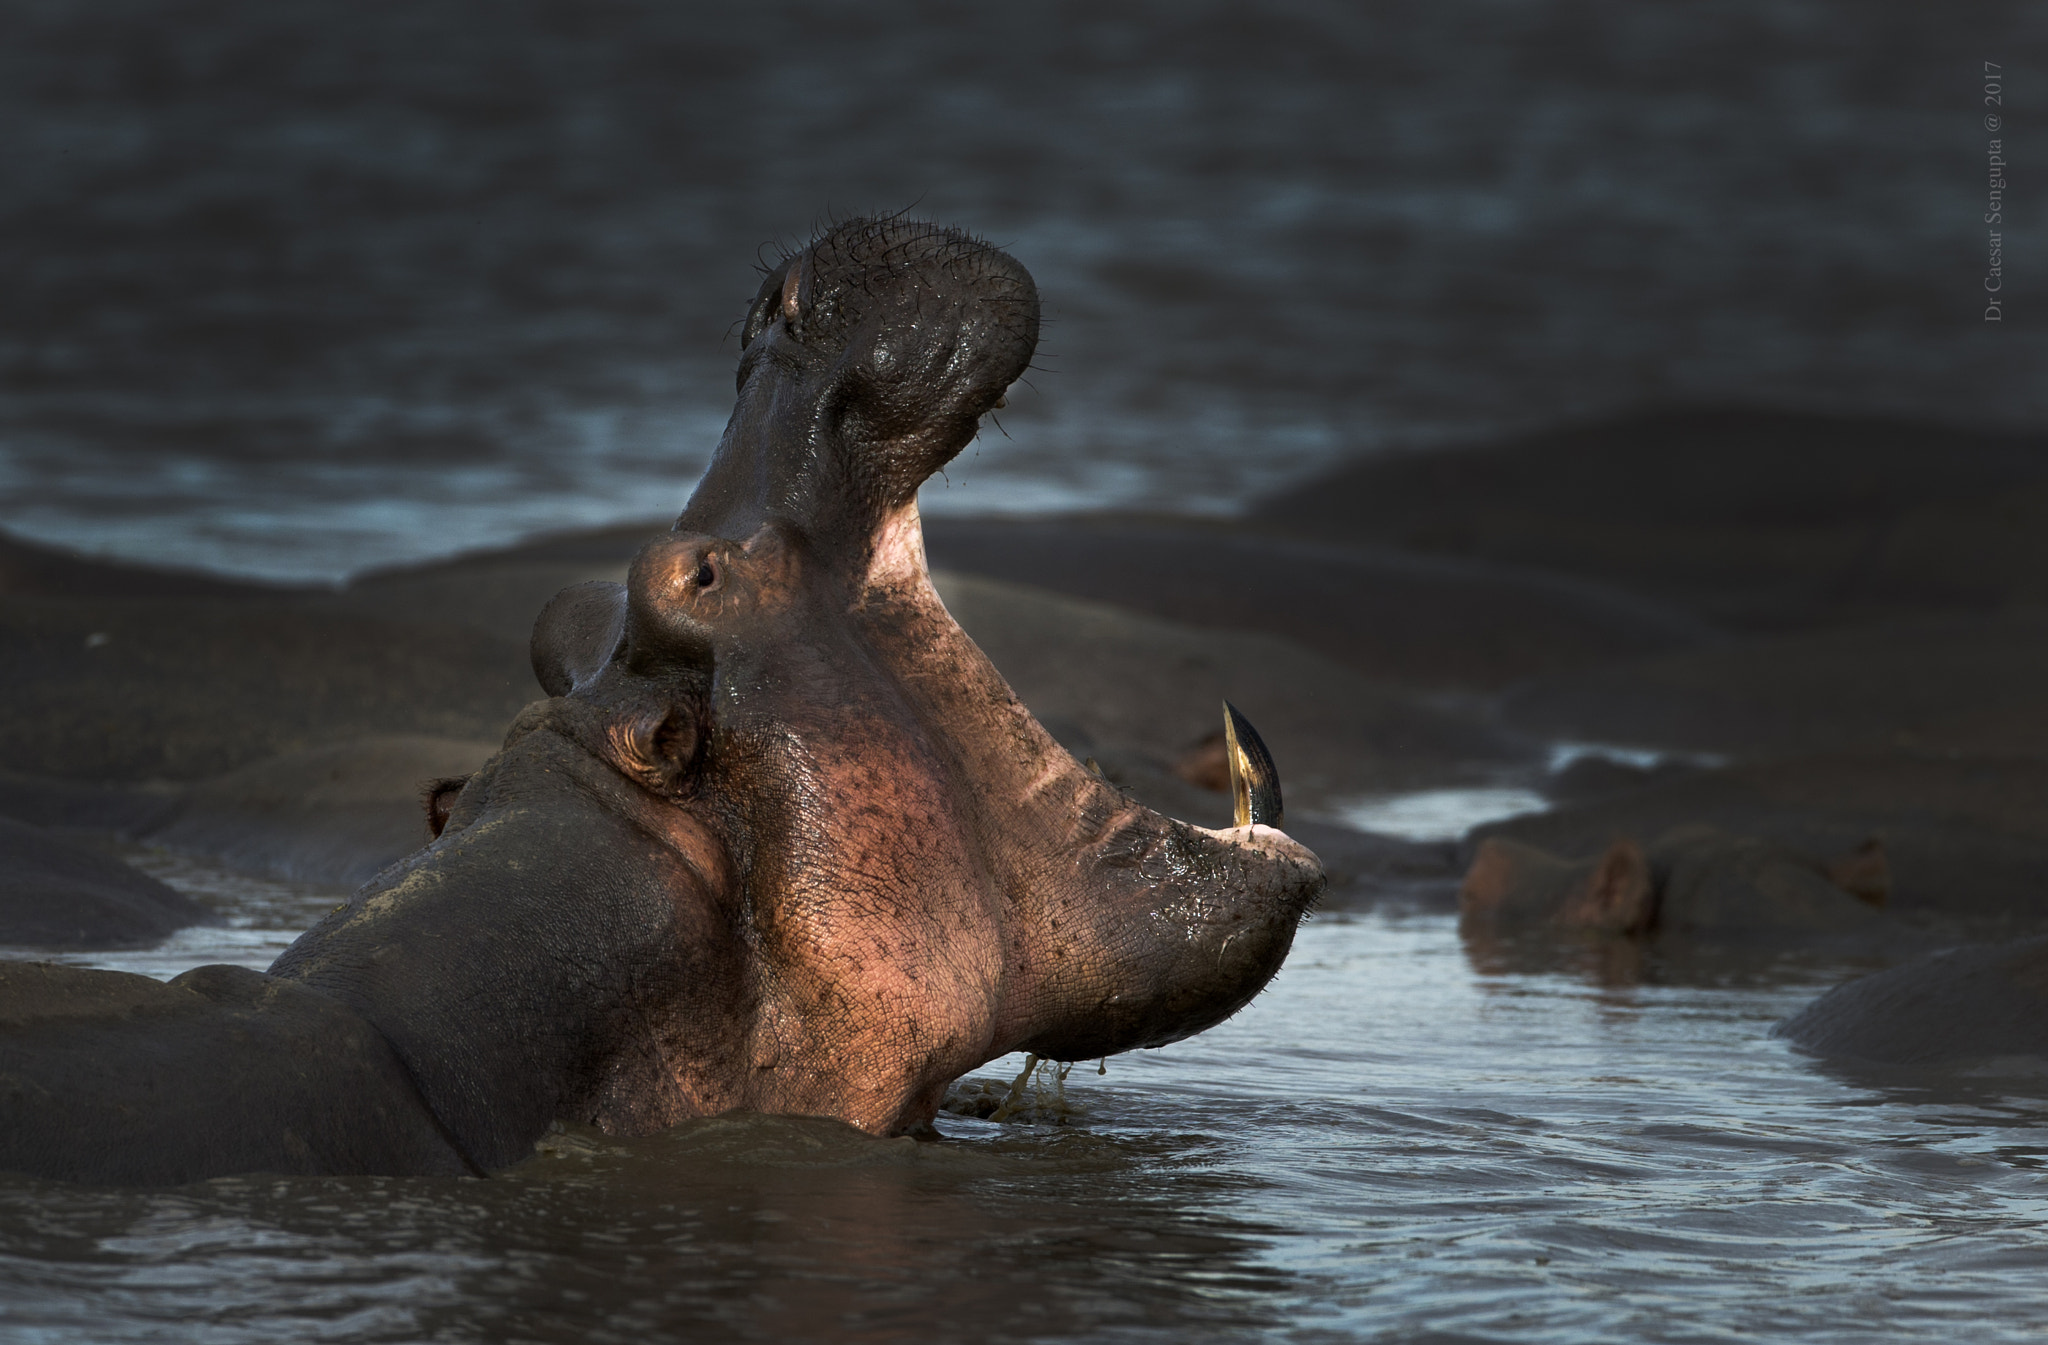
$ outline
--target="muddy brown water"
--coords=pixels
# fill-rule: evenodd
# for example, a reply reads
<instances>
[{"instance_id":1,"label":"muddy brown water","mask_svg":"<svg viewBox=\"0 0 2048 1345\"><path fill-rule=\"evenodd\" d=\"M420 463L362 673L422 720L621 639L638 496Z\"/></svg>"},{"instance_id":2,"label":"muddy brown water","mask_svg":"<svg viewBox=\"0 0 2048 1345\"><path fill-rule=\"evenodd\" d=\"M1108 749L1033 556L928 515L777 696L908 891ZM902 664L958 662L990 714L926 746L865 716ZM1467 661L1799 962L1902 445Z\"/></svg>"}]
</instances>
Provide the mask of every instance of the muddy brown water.
<instances>
[{"instance_id":1,"label":"muddy brown water","mask_svg":"<svg viewBox=\"0 0 2048 1345\"><path fill-rule=\"evenodd\" d=\"M2038 1339L2048 1315L2048 1108L1994 1088L1891 1092L1819 1069L1769 1034L1773 1023L1852 968L1818 962L1752 961L1688 983L1605 987L1568 973L1481 974L1465 956L1450 915L1426 910L1316 916L1273 986L1230 1023L1181 1045L1033 1076L1006 1121L942 1114L942 1141L873 1140L829 1121L757 1117L716 1118L630 1142L577 1131L549 1136L532 1159L491 1180L230 1178L161 1192L92 1190L0 1177L0 1338L32 1342L219 1341L1076 1340L1085 1341ZM158 854L144 866L213 901L233 922L150 953L100 955L99 963L165 975L210 958L263 965L332 892L240 877ZM968 1091L1005 1092L1021 1061L1013 1057L972 1075Z\"/></svg>"}]
</instances>

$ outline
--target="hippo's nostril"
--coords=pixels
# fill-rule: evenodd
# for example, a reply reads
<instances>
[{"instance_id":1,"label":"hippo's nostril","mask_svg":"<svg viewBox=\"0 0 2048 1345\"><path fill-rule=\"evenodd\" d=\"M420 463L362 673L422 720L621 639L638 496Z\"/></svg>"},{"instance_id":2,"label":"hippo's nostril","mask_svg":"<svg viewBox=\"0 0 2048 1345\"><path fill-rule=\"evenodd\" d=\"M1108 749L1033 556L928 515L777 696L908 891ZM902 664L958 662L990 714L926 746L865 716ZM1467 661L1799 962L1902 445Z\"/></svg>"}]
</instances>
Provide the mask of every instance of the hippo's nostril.
<instances>
[{"instance_id":1,"label":"hippo's nostril","mask_svg":"<svg viewBox=\"0 0 2048 1345\"><path fill-rule=\"evenodd\" d=\"M800 321L799 293L800 289L800 267L792 265L784 282L782 293L782 309L784 318L793 326Z\"/></svg>"},{"instance_id":2,"label":"hippo's nostril","mask_svg":"<svg viewBox=\"0 0 2048 1345\"><path fill-rule=\"evenodd\" d=\"M791 263L782 285L780 304L782 316L792 334L801 338L804 331L804 317L812 301L811 271L808 255L800 254Z\"/></svg>"}]
</instances>

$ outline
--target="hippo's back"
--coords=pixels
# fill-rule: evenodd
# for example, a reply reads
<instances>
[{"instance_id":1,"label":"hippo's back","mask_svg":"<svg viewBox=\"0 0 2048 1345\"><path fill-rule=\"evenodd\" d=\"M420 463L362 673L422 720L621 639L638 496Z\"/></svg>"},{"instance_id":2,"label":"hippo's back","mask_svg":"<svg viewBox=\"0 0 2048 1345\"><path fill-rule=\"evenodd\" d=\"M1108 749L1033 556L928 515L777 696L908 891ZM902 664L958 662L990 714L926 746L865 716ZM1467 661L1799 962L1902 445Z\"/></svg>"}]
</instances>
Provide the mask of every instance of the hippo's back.
<instances>
[{"instance_id":1,"label":"hippo's back","mask_svg":"<svg viewBox=\"0 0 2048 1345\"><path fill-rule=\"evenodd\" d=\"M1971 946L1932 954L1839 986L1781 1025L1777 1031L1805 1049L1828 1058L1885 1065L1944 1068L1981 1063L2009 1067L2037 1061L2048 1070L2048 935L2003 944Z\"/></svg>"},{"instance_id":2,"label":"hippo's back","mask_svg":"<svg viewBox=\"0 0 2048 1345\"><path fill-rule=\"evenodd\" d=\"M472 1170L444 1135L391 1048L374 1028L336 1001L293 983L234 966L200 967L167 984L138 975L35 963L0 964L0 1170L96 1184L164 1185L241 1172L465 1174Z\"/></svg>"}]
</instances>

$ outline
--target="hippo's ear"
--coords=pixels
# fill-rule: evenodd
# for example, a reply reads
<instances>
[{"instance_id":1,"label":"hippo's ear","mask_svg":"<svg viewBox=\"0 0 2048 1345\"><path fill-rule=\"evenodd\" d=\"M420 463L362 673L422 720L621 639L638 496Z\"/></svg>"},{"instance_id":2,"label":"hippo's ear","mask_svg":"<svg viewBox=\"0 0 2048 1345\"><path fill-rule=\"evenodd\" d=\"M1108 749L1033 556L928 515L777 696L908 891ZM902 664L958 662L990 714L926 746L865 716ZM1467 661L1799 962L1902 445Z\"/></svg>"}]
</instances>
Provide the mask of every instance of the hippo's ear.
<instances>
[{"instance_id":1,"label":"hippo's ear","mask_svg":"<svg viewBox=\"0 0 2048 1345\"><path fill-rule=\"evenodd\" d=\"M626 586L614 582L593 581L564 588L545 607L536 622L530 644L530 658L536 678L549 696L563 696L595 677L615 656L623 639L627 608Z\"/></svg>"},{"instance_id":2,"label":"hippo's ear","mask_svg":"<svg viewBox=\"0 0 2048 1345\"><path fill-rule=\"evenodd\" d=\"M441 777L428 781L422 786L422 798L430 838L438 839L447 826L455 802L470 776Z\"/></svg>"}]
</instances>

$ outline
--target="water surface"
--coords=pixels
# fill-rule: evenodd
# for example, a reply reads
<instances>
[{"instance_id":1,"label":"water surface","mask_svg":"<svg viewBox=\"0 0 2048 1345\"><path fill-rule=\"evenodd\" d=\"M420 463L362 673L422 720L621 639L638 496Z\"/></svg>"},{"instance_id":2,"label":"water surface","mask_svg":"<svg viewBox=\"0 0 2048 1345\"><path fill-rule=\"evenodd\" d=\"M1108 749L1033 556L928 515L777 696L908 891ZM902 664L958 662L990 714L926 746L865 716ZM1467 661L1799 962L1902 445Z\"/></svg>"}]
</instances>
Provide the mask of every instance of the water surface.
<instances>
[{"instance_id":1,"label":"water surface","mask_svg":"<svg viewBox=\"0 0 2048 1345\"><path fill-rule=\"evenodd\" d=\"M280 578L323 579L555 529L672 516L705 463L730 407L735 325L758 282L755 266L835 213L909 208L986 234L1033 270L1048 304L1038 365L994 427L924 494L927 511L1019 512L1124 506L1221 513L1353 454L1414 449L1657 403L1755 404L2037 429L2048 422L2048 329L2034 300L2048 217L2016 206L2006 230L2016 292L2003 325L1983 323L1985 166L1981 62L2005 64L2014 201L2048 181L2048 9L2004 0L1731 0L1710 4L1152 0L946 9L897 0L726 5L530 0L114 0L0 7L0 528L88 550Z\"/></svg>"},{"instance_id":2,"label":"water surface","mask_svg":"<svg viewBox=\"0 0 2048 1345\"><path fill-rule=\"evenodd\" d=\"M1059 1088L1042 1072L1006 1122L941 1115L942 1142L877 1141L824 1121L725 1117L627 1143L586 1132L551 1135L535 1158L493 1181L232 1178L163 1192L109 1192L0 1180L0 1335L26 1341L790 1340L1708 1340L2037 1339L2048 1324L2048 1124L2042 1104L1995 1093L1886 1093L1820 1072L1769 1035L1770 1025L1845 969L1808 963L1755 963L1691 984L1613 985L1568 975L1483 975L1466 958L1448 914L1316 917L1273 987L1233 1021L1185 1044L1075 1067ZM1012 1058L974 1076L999 1092L1021 1062Z\"/></svg>"}]
</instances>

